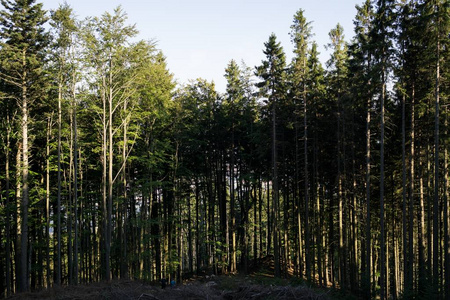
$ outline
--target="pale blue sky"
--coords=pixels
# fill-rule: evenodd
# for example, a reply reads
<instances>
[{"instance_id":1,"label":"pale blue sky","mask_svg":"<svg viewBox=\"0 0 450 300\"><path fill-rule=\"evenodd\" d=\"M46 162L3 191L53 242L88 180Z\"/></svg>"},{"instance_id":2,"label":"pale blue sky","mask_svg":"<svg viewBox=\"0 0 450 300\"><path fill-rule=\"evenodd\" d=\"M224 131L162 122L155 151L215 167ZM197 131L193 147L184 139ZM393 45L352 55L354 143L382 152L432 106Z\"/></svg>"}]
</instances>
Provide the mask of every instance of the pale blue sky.
<instances>
[{"instance_id":1,"label":"pale blue sky","mask_svg":"<svg viewBox=\"0 0 450 300\"><path fill-rule=\"evenodd\" d=\"M106 11L112 12L119 4L127 14L129 23L135 24L139 32L139 39L153 39L166 56L169 68L179 83L185 83L190 79L202 78L215 81L218 92L225 92L224 70L231 59L235 59L239 63L243 60L248 67L259 65L264 58L263 52L264 44L272 32L276 34L284 49L289 60L291 59L293 46L290 40L289 34L294 15L298 9L303 9L306 19L312 22L313 39L319 44L322 64L329 58L324 47L329 41L328 32L339 23L344 27L344 32L347 42L353 37L353 20L356 13L355 4L362 4L364 0L230 0L225 1L199 0L66 0L80 20L88 16L99 16ZM45 10L56 9L64 0L42 0Z\"/></svg>"}]
</instances>

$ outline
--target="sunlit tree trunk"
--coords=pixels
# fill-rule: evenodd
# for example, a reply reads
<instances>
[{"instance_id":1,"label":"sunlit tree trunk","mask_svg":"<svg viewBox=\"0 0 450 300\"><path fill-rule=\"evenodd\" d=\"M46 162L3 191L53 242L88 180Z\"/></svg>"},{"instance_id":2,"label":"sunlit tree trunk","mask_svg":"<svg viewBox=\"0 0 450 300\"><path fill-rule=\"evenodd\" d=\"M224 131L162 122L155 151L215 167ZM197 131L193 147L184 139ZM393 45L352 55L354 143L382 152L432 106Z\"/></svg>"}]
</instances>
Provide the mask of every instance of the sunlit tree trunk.
<instances>
[{"instance_id":1,"label":"sunlit tree trunk","mask_svg":"<svg viewBox=\"0 0 450 300\"><path fill-rule=\"evenodd\" d=\"M434 169L435 173L434 180L434 192L433 215L433 288L436 294L438 294L439 286L439 224L440 220L439 207L439 173L440 169L439 164L439 141L440 137L439 128L440 90L440 46L439 37L438 35L437 48L436 73L435 84L435 113L434 117L435 129L434 154ZM439 21L438 23L438 31L439 29Z\"/></svg>"},{"instance_id":2,"label":"sunlit tree trunk","mask_svg":"<svg viewBox=\"0 0 450 300\"><path fill-rule=\"evenodd\" d=\"M9 223L13 221L10 215L12 211L10 203L10 154L11 140L10 142L11 134L11 122L9 114L7 116L7 123L6 146L6 151L5 155L6 157L5 162L6 200L6 207L7 211L6 220L6 247L5 251L6 257L5 261L6 267L6 295L8 298L11 294L12 287L11 285L12 281L11 270L11 223Z\"/></svg>"},{"instance_id":3,"label":"sunlit tree trunk","mask_svg":"<svg viewBox=\"0 0 450 300\"><path fill-rule=\"evenodd\" d=\"M28 257L27 253L28 247L28 216L29 194L29 183L28 179L29 173L29 148L28 127L29 123L28 116L29 113L27 91L27 82L24 80L28 77L26 71L23 71L22 78L23 78L22 87L22 128L22 185L21 212L22 217L21 230L21 266L19 275L20 279L20 291L25 291L29 289L28 280ZM22 56L22 64L25 70L26 62L26 54L24 48Z\"/></svg>"},{"instance_id":4,"label":"sunlit tree trunk","mask_svg":"<svg viewBox=\"0 0 450 300\"><path fill-rule=\"evenodd\" d=\"M386 294L386 261L385 238L385 213L384 200L385 196L384 187L384 175L385 164L384 160L385 118L385 93L386 89L385 74L384 66L382 72L382 85L380 109L381 109L381 118L380 125L381 129L380 144L380 299L383 300Z\"/></svg>"},{"instance_id":5,"label":"sunlit tree trunk","mask_svg":"<svg viewBox=\"0 0 450 300\"><path fill-rule=\"evenodd\" d=\"M279 243L278 236L279 238L278 217L278 206L279 202L278 183L277 148L276 113L276 108L275 101L273 101L272 104L273 105L272 110L272 168L273 176L272 174L273 194L272 198L273 214L273 219L272 226L274 249L275 277L280 277L281 275L280 261L279 252Z\"/></svg>"},{"instance_id":6,"label":"sunlit tree trunk","mask_svg":"<svg viewBox=\"0 0 450 300\"><path fill-rule=\"evenodd\" d=\"M52 117L48 117L47 131L46 154L46 197L45 210L46 218L45 216L46 222L46 230L45 234L46 238L46 286L49 287L51 286L50 277L51 279L50 266L50 208L50 143L52 123Z\"/></svg>"},{"instance_id":7,"label":"sunlit tree trunk","mask_svg":"<svg viewBox=\"0 0 450 300\"><path fill-rule=\"evenodd\" d=\"M371 99L368 97L366 105L366 151L365 155L366 165L365 164L366 172L365 184L366 190L366 242L366 256L365 269L366 273L365 275L366 285L365 283L366 291L366 297L370 298L371 292L370 288L371 286L371 263L372 259L371 246L371 212L370 208L371 188L370 178L371 176L371 132L370 128L371 124Z\"/></svg>"},{"instance_id":8,"label":"sunlit tree trunk","mask_svg":"<svg viewBox=\"0 0 450 300\"><path fill-rule=\"evenodd\" d=\"M74 162L73 181L73 192L74 214L74 226L75 230L74 235L74 257L73 262L74 266L73 275L73 283L78 284L79 271L78 262L79 234L78 230L79 226L78 215L78 137L76 101L75 80L72 84L72 120L73 124L72 128L73 134L73 158Z\"/></svg>"}]
</instances>

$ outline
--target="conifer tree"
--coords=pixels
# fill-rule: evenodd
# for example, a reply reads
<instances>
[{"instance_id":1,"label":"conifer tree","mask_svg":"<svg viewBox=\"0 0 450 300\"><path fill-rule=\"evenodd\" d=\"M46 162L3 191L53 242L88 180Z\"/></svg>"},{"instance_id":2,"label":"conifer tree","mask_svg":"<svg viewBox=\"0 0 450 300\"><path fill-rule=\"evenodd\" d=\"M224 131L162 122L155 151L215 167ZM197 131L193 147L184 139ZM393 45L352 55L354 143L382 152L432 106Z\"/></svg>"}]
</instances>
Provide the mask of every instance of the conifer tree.
<instances>
[{"instance_id":1,"label":"conifer tree","mask_svg":"<svg viewBox=\"0 0 450 300\"><path fill-rule=\"evenodd\" d=\"M393 41L393 28L394 14L393 16L394 1L390 0L377 0L376 9L373 27L371 33L371 38L375 48L374 54L378 88L380 107L380 197L380 287L380 298L383 300L387 296L386 285L386 245L385 241L386 237L385 220L385 159L384 155L385 151L385 105L388 94L387 89L387 85L389 76L392 66L391 59L392 61Z\"/></svg>"},{"instance_id":2,"label":"conifer tree","mask_svg":"<svg viewBox=\"0 0 450 300\"><path fill-rule=\"evenodd\" d=\"M19 291L25 291L29 288L28 281L28 256L28 218L30 183L29 178L31 141L29 127L33 117L32 110L38 105L38 101L42 99L42 95L45 85L44 66L48 41L48 35L44 28L47 18L41 4L36 4L34 0L1 0L4 9L0 15L0 30L2 58L1 64L3 71L0 76L3 81L11 87L10 98L16 100L20 109L21 125L20 137L21 161L18 167L21 171L21 182L22 190L20 202L20 240L20 260L15 262L20 265L20 272L17 277L19 283L18 287Z\"/></svg>"},{"instance_id":3,"label":"conifer tree","mask_svg":"<svg viewBox=\"0 0 450 300\"><path fill-rule=\"evenodd\" d=\"M281 277L280 255L279 251L280 247L279 240L280 235L279 224L280 215L279 208L278 172L277 139L277 103L284 101L285 77L285 54L279 42L277 42L275 34L271 34L268 41L265 45L264 53L267 60L263 60L261 65L256 68L256 74L261 80L257 85L261 97L267 99L267 104L271 112L272 124L272 205L273 209L271 218L272 220L272 226L275 267L275 277Z\"/></svg>"},{"instance_id":4,"label":"conifer tree","mask_svg":"<svg viewBox=\"0 0 450 300\"><path fill-rule=\"evenodd\" d=\"M345 168L344 164L346 160L344 156L345 141L346 137L345 132L345 121L346 113L344 103L344 98L346 94L347 62L347 46L344 40L343 28L339 23L335 28L330 31L329 36L331 41L327 46L333 50L330 60L327 63L329 70L327 78L327 83L329 87L329 94L330 100L334 102L337 110L336 114L337 124L337 134L336 138L337 144L337 185L339 236L339 278L341 286L347 286L347 272L346 241L345 237L344 210L346 205L344 197L344 172Z\"/></svg>"},{"instance_id":5,"label":"conifer tree","mask_svg":"<svg viewBox=\"0 0 450 300\"><path fill-rule=\"evenodd\" d=\"M298 163L299 157L299 122L301 110L303 114L303 149L304 165L303 169L304 189L304 206L305 212L304 219L305 229L304 227L305 237L305 268L307 281L311 279L310 235L309 222L309 193L308 156L308 101L307 97L308 93L307 85L308 67L308 47L309 41L312 35L311 30L311 22L307 22L303 10L299 10L295 15L293 25L291 25L291 38L294 45L294 50L295 56L293 60L291 68L292 84L291 93L294 101L295 123L295 144L296 178L295 179L299 185L300 179L298 175L299 169ZM300 210L300 198L296 196L298 211L297 210L298 236L299 251L301 252L302 236Z\"/></svg>"}]
</instances>

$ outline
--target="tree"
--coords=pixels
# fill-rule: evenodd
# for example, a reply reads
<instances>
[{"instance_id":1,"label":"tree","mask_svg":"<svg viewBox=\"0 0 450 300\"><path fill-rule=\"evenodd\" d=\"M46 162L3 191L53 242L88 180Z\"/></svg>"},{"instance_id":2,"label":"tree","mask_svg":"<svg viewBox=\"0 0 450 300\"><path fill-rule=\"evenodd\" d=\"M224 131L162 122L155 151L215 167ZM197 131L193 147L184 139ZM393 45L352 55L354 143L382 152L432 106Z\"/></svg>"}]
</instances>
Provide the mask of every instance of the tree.
<instances>
[{"instance_id":1,"label":"tree","mask_svg":"<svg viewBox=\"0 0 450 300\"><path fill-rule=\"evenodd\" d=\"M317 268L319 283L319 285L323 285L325 277L323 273L323 253L324 235L322 231L323 223L323 200L320 194L319 177L319 153L321 128L319 128L320 116L323 112L323 100L326 94L324 80L324 70L319 60L319 53L317 49L318 46L314 41L309 52L308 65L308 73L307 80L308 92L307 99L310 99L311 107L311 114L312 118L311 122L313 141L313 175L315 188L311 188L314 192L316 200L314 213L316 217L316 222L311 227L315 226L315 230L311 229L311 233L315 234L315 241L314 248L316 248L317 262ZM315 277L315 271L311 274ZM311 254L313 260L315 256ZM313 261L313 271L315 266Z\"/></svg>"},{"instance_id":2,"label":"tree","mask_svg":"<svg viewBox=\"0 0 450 300\"><path fill-rule=\"evenodd\" d=\"M344 188L343 184L344 178L344 165L345 159L344 155L345 139L345 116L346 114L343 99L346 93L346 88L345 84L347 76L347 47L344 38L342 25L338 24L335 28L330 31L329 36L331 41L328 47L333 50L331 57L327 64L330 70L328 75L329 97L336 101L337 113L337 185L338 207L339 231L339 278L341 286L347 286L347 247L344 234L344 221L343 217L344 213Z\"/></svg>"},{"instance_id":3,"label":"tree","mask_svg":"<svg viewBox=\"0 0 450 300\"><path fill-rule=\"evenodd\" d=\"M21 241L20 248L20 262L19 291L26 291L28 288L28 225L29 191L30 187L29 176L29 152L30 146L29 128L31 111L42 97L42 93L45 88L45 76L43 76L43 68L46 56L46 47L48 43L48 35L45 30L44 25L47 20L41 4L37 4L33 1L16 0L12 1L2 0L2 4L5 9L1 12L0 19L1 29L2 67L4 71L1 75L2 80L12 87L10 97L17 101L21 112L21 171L21 183L22 187L20 211L21 219L20 237Z\"/></svg>"},{"instance_id":4,"label":"tree","mask_svg":"<svg viewBox=\"0 0 450 300\"><path fill-rule=\"evenodd\" d=\"M387 90L387 82L391 66L390 60L392 53L392 28L393 16L392 14L393 2L389 0L381 0L377 2L377 6L375 14L374 25L371 32L373 41L377 49L374 54L377 76L378 76L377 83L379 83L380 107L380 195L380 269L380 296L383 300L386 296L386 276L385 225L385 189L384 177L385 163L384 159L385 143L385 105Z\"/></svg>"},{"instance_id":5,"label":"tree","mask_svg":"<svg viewBox=\"0 0 450 300\"><path fill-rule=\"evenodd\" d=\"M61 176L61 163L62 115L62 101L66 98L69 93L67 87L72 80L76 72L74 63L70 57L74 47L74 35L77 29L73 15L73 10L66 4L52 12L51 20L51 24L54 29L54 34L56 41L54 47L55 51L54 55L55 61L56 74L55 79L58 91L57 93L58 101L58 151L57 155L58 173L58 180L57 184L58 188L57 203L57 233L58 245L57 256L56 279L57 285L61 284L61 270L62 266L61 253L61 192L62 187ZM76 278L78 274L76 266L73 274ZM77 255L75 254L75 261L74 265L77 266ZM78 234L76 232L75 237L75 241L77 241ZM77 172L77 168L75 168L75 173ZM74 178L77 178L76 173ZM77 217L74 221L77 222ZM75 149L75 156L77 152ZM76 199L76 191L75 196Z\"/></svg>"},{"instance_id":6,"label":"tree","mask_svg":"<svg viewBox=\"0 0 450 300\"><path fill-rule=\"evenodd\" d=\"M371 30L373 14L371 0L366 0L362 6L356 6L357 14L354 21L355 29L355 36L352 42L349 46L349 73L351 84L352 98L359 99L364 103L359 104L364 108L363 114L365 115L365 140L365 148L364 155L365 163L363 168L365 169L365 188L366 214L365 219L366 225L364 254L365 260L362 266L362 280L361 285L366 291L366 297L370 299L371 291L371 264L372 260L371 241L371 207L370 203L372 186L371 185L371 116L373 108L372 97L373 97L372 86L373 86L371 78L372 74L371 70L373 63L372 52L369 35Z\"/></svg>"},{"instance_id":7,"label":"tree","mask_svg":"<svg viewBox=\"0 0 450 300\"><path fill-rule=\"evenodd\" d=\"M304 182L305 214L304 218L305 226L305 248L306 270L306 277L309 282L311 278L310 239L309 218L309 197L308 152L308 106L307 95L308 91L307 87L308 59L308 44L311 37L311 22L307 22L303 10L299 10L295 15L293 25L291 25L291 38L294 45L294 50L295 56L292 63L292 96L294 99L294 104L295 118L300 118L300 104L303 103L303 127L304 133L303 137L304 145L303 149L304 155L304 166L303 170ZM302 237L301 226L300 209L301 205L298 202L298 222L298 237L299 248L301 252ZM295 119L295 129L296 133L295 137L296 153L296 170L298 173L298 140L299 122ZM296 179L299 183L298 175Z\"/></svg>"},{"instance_id":8,"label":"tree","mask_svg":"<svg viewBox=\"0 0 450 300\"><path fill-rule=\"evenodd\" d=\"M262 61L262 64L256 68L256 75L262 80L257 85L261 97L267 99L267 104L271 110L272 124L272 186L273 190L272 201L273 210L272 223L273 240L274 244L275 276L280 278L281 272L280 266L279 245L279 202L278 179L277 134L277 103L283 101L284 92L285 64L285 55L279 42L277 42L275 34L271 34L269 40L264 44L266 49L262 52L266 55L266 60Z\"/></svg>"},{"instance_id":9,"label":"tree","mask_svg":"<svg viewBox=\"0 0 450 300\"><path fill-rule=\"evenodd\" d=\"M102 147L103 177L103 222L105 253L103 260L104 262L104 275L106 280L110 280L111 273L110 268L111 239L112 235L113 187L115 176L113 168L114 162L114 136L118 125L113 123L115 114L118 109L123 107L124 102L129 96L130 83L131 77L122 82L122 78L127 62L127 45L130 39L137 34L135 27L126 25L126 15L119 6L115 10L113 15L109 13L103 14L101 18L93 18L88 24L83 34L89 62L96 74L94 85L97 85L101 100ZM93 61L89 57L94 57Z\"/></svg>"},{"instance_id":10,"label":"tree","mask_svg":"<svg viewBox=\"0 0 450 300\"><path fill-rule=\"evenodd\" d=\"M235 135L237 118L239 118L238 111L240 108L240 104L244 97L244 92L242 82L240 76L241 71L236 63L233 59L229 64L225 71L225 77L227 80L227 87L226 92L227 94L226 103L229 107L229 113L231 120L231 138L230 161L230 210L231 220L230 224L231 234L230 267L230 272L235 272L237 268L236 250L236 233L235 228L236 224L235 211L235 175L234 177L236 157L235 152L236 146ZM226 203L223 212L226 216ZM225 238L224 242L226 242Z\"/></svg>"}]
</instances>

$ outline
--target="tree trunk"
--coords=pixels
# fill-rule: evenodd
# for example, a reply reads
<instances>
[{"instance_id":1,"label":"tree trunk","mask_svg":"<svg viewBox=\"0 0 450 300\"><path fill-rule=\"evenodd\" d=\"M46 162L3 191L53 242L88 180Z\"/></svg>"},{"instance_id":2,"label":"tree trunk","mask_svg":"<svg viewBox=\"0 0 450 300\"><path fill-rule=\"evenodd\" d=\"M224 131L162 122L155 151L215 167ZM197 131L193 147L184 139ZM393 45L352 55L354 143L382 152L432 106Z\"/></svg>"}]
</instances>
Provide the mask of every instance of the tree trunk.
<instances>
[{"instance_id":1,"label":"tree trunk","mask_svg":"<svg viewBox=\"0 0 450 300\"><path fill-rule=\"evenodd\" d=\"M50 142L52 122L51 116L48 120L47 129L46 157L46 201L45 205L46 221L46 235L45 233L46 239L46 284L47 288L51 286L50 279L51 278L50 273Z\"/></svg>"},{"instance_id":2,"label":"tree trunk","mask_svg":"<svg viewBox=\"0 0 450 300\"><path fill-rule=\"evenodd\" d=\"M102 224L103 229L102 236L105 249L102 252L102 262L104 263L103 274L105 280L109 281L110 277L109 252L110 250L108 240L108 221L107 192L107 166L108 162L107 149L108 142L107 135L107 130L108 126L107 121L106 107L107 103L106 92L103 88L102 93L102 103L103 107L102 124L103 128L102 145L102 207L103 215ZM106 79L105 76L102 77L104 87L106 83Z\"/></svg>"},{"instance_id":3,"label":"tree trunk","mask_svg":"<svg viewBox=\"0 0 450 300\"><path fill-rule=\"evenodd\" d=\"M386 292L386 266L385 239L385 235L384 196L384 167L385 169L384 160L384 146L385 124L385 90L386 86L385 79L385 71L383 67L382 74L382 80L381 103L381 121L380 125L381 129L380 144L380 264L380 299L384 300Z\"/></svg>"},{"instance_id":4,"label":"tree trunk","mask_svg":"<svg viewBox=\"0 0 450 300\"><path fill-rule=\"evenodd\" d=\"M439 208L439 141L440 137L439 130L439 122L440 80L440 48L439 37L438 35L437 50L437 55L435 87L435 116L434 120L435 124L434 159L435 159L434 164L435 177L434 192L433 215L433 288L437 296L439 289L439 265L438 267L439 259L439 223L440 219ZM439 21L438 23L438 29L439 27Z\"/></svg>"},{"instance_id":5,"label":"tree trunk","mask_svg":"<svg viewBox=\"0 0 450 300\"><path fill-rule=\"evenodd\" d=\"M107 216L107 233L106 256L107 263L106 266L107 280L110 280L110 262L111 249L112 227L113 226L112 221L113 192L113 128L113 96L112 67L112 63L110 60L109 83L108 108L108 148L109 146L108 155L108 193Z\"/></svg>"},{"instance_id":6,"label":"tree trunk","mask_svg":"<svg viewBox=\"0 0 450 300\"><path fill-rule=\"evenodd\" d=\"M16 200L15 207L16 229L17 234L16 234L14 250L15 270L16 274L15 279L15 291L21 291L20 287L21 285L21 279L19 275L21 271L21 237L22 233L21 231L22 227L21 225L23 221L21 211L21 200L22 180L21 176L22 164L22 144L19 140L18 143L16 157L16 172L15 176L16 182L16 187L15 194Z\"/></svg>"},{"instance_id":7,"label":"tree trunk","mask_svg":"<svg viewBox=\"0 0 450 300\"><path fill-rule=\"evenodd\" d=\"M371 183L370 179L371 175L371 129L370 130L371 122L371 99L372 98L368 97L366 103L366 151L365 155L366 165L366 176L365 180L366 194L366 214L367 212L366 221L366 245L365 280L365 284L366 298L370 300L371 294L371 263L372 259L371 244L371 211L370 207L371 187Z\"/></svg>"},{"instance_id":8,"label":"tree trunk","mask_svg":"<svg viewBox=\"0 0 450 300\"><path fill-rule=\"evenodd\" d=\"M449 232L449 197L448 158L448 152L447 145L445 142L444 149L444 190L445 188L444 195L443 223L444 231L444 254L443 252L445 264L444 265L445 276L444 278L445 286L443 287L444 291L444 297L446 300L450 300L450 255ZM448 109L446 105L445 112L445 136L448 136Z\"/></svg>"},{"instance_id":9,"label":"tree trunk","mask_svg":"<svg viewBox=\"0 0 450 300\"><path fill-rule=\"evenodd\" d=\"M5 262L6 266L6 295L8 298L11 294L12 285L11 284L11 267L10 269L11 263L11 226L10 222L12 222L10 215L12 211L10 205L10 166L9 168L10 160L10 142L11 126L9 114L7 116L7 133L6 142L5 165L6 197L6 248L5 250L6 258Z\"/></svg>"},{"instance_id":10,"label":"tree trunk","mask_svg":"<svg viewBox=\"0 0 450 300\"><path fill-rule=\"evenodd\" d=\"M74 257L73 262L74 266L73 275L73 282L75 285L78 284L78 243L79 245L78 236L78 175L78 147L77 122L75 94L75 84L72 87L72 94L73 118L72 116L73 124L73 157L74 161L73 184L73 192L74 214L74 226L75 230L74 235Z\"/></svg>"},{"instance_id":11,"label":"tree trunk","mask_svg":"<svg viewBox=\"0 0 450 300\"><path fill-rule=\"evenodd\" d=\"M272 163L273 173L272 177L273 191L272 201L273 211L272 226L274 249L274 276L278 278L281 276L280 260L279 253L279 244L278 237L279 233L278 222L278 203L279 199L278 194L278 177L277 154L277 149L276 126L276 108L275 101L273 101L272 124Z\"/></svg>"},{"instance_id":12,"label":"tree trunk","mask_svg":"<svg viewBox=\"0 0 450 300\"><path fill-rule=\"evenodd\" d=\"M415 87L414 82L412 86L411 97L411 131L410 136L411 140L410 145L410 176L409 183L410 187L409 198L410 196L409 203L409 254L405 258L405 285L405 289L407 293L413 291L413 276L414 256L413 249L414 245L413 240L414 224L413 220L414 216L414 203L415 199L414 195L415 187L414 181L415 183ZM419 265L421 262L419 260Z\"/></svg>"},{"instance_id":13,"label":"tree trunk","mask_svg":"<svg viewBox=\"0 0 450 300\"><path fill-rule=\"evenodd\" d=\"M29 194L29 184L28 180L29 170L29 156L28 133L28 112L27 83L25 80L27 76L26 72L24 72L22 86L22 188L21 211L22 218L21 229L21 253L20 251L21 264L19 276L20 278L20 291L23 292L28 290L28 257L27 253L28 245L28 216ZM23 66L26 66L25 55L25 48L23 54Z\"/></svg>"},{"instance_id":14,"label":"tree trunk","mask_svg":"<svg viewBox=\"0 0 450 300\"><path fill-rule=\"evenodd\" d=\"M56 284L61 286L62 270L61 245L61 184L61 128L62 124L61 115L62 87L61 82L58 87L58 130L57 163L58 172L57 183L58 188L57 199L57 245L58 243L57 250L57 260L55 268L56 268Z\"/></svg>"},{"instance_id":15,"label":"tree trunk","mask_svg":"<svg viewBox=\"0 0 450 300\"><path fill-rule=\"evenodd\" d=\"M120 241L122 251L120 260L121 262L120 271L121 278L128 278L128 261L127 238L127 218L128 220L127 212L128 204L127 181L127 164L128 142L128 113L127 108L128 100L125 98L123 110L125 117L123 121L123 134L122 157L122 188L123 192L122 215L122 219L118 221L122 223L121 242Z\"/></svg>"},{"instance_id":16,"label":"tree trunk","mask_svg":"<svg viewBox=\"0 0 450 300\"><path fill-rule=\"evenodd\" d=\"M402 97L402 225L403 259L403 264L404 278L407 278L407 270L408 266L407 253L407 218L407 205L406 192L407 188L406 173L406 129L406 97L404 94ZM408 288L405 286L404 290L406 295L408 291Z\"/></svg>"},{"instance_id":17,"label":"tree trunk","mask_svg":"<svg viewBox=\"0 0 450 300\"><path fill-rule=\"evenodd\" d=\"M304 178L305 200L305 248L306 270L306 277L308 282L312 281L311 280L311 268L310 245L309 220L309 195L308 160L308 135L307 112L307 101L306 96L307 98L306 88L304 84L303 98L304 102L303 110L304 116ZM306 70L306 62L304 62L304 70ZM306 56L303 60L306 61Z\"/></svg>"}]
</instances>

